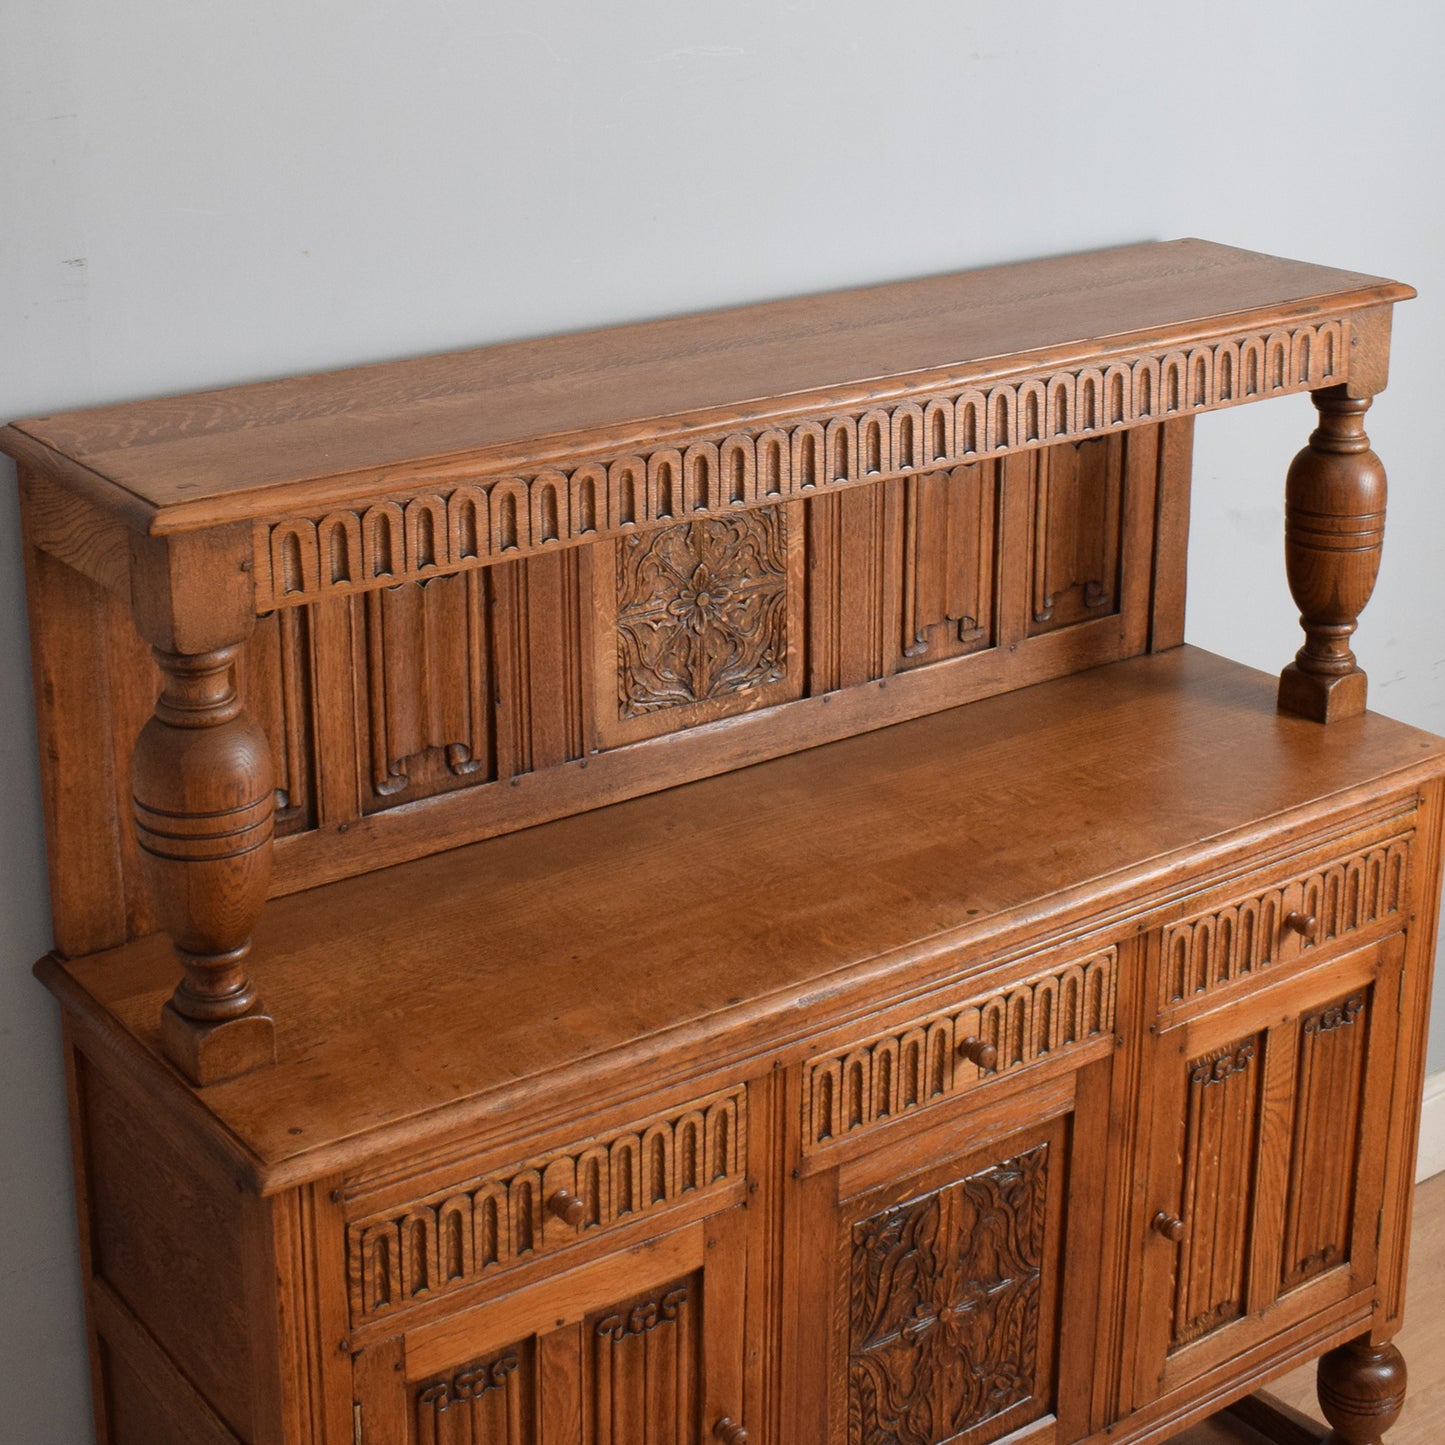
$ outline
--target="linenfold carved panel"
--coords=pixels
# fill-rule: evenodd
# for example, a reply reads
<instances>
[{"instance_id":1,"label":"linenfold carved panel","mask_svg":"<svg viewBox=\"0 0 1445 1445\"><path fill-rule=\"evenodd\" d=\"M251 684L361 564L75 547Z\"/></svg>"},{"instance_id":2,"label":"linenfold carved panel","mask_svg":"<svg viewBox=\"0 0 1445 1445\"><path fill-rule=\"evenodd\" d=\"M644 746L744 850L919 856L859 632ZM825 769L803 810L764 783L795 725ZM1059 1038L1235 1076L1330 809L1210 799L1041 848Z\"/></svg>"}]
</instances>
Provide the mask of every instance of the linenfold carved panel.
<instances>
[{"instance_id":1,"label":"linenfold carved panel","mask_svg":"<svg viewBox=\"0 0 1445 1445\"><path fill-rule=\"evenodd\" d=\"M524 1342L468 1363L412 1388L417 1441L430 1445L533 1445L537 1435L534 1414L536 1386L532 1344Z\"/></svg>"},{"instance_id":2,"label":"linenfold carved panel","mask_svg":"<svg viewBox=\"0 0 1445 1445\"><path fill-rule=\"evenodd\" d=\"M781 680L786 672L788 641L786 515L782 508L765 508L730 516L711 518L624 539L617 549L617 705L620 718L633 718L658 709L709 702Z\"/></svg>"},{"instance_id":3,"label":"linenfold carved panel","mask_svg":"<svg viewBox=\"0 0 1445 1445\"><path fill-rule=\"evenodd\" d=\"M807 512L808 544L809 694L818 695L980 650L994 641L994 598L999 566L997 549L998 465L985 462L810 499Z\"/></svg>"},{"instance_id":4,"label":"linenfold carved panel","mask_svg":"<svg viewBox=\"0 0 1445 1445\"><path fill-rule=\"evenodd\" d=\"M1189 1061L1181 1213L1187 1229L1177 1259L1171 1348L1179 1348L1244 1314L1250 1220L1253 1206L1261 1073L1261 1038L1256 1035Z\"/></svg>"},{"instance_id":5,"label":"linenfold carved panel","mask_svg":"<svg viewBox=\"0 0 1445 1445\"><path fill-rule=\"evenodd\" d=\"M584 1370L582 1395L587 1428L583 1436L589 1445L640 1445L650 1440L687 1445L699 1440L702 1376L700 1276L690 1276L590 1315L584 1322Z\"/></svg>"},{"instance_id":6,"label":"linenfold carved panel","mask_svg":"<svg viewBox=\"0 0 1445 1445\"><path fill-rule=\"evenodd\" d=\"M1039 1395L1039 1341L1050 1164L1047 1143L853 1225L849 1299L848 1445L941 1445ZM1034 1413L1044 1414L1049 1403L1039 1398Z\"/></svg>"},{"instance_id":7,"label":"linenfold carved panel","mask_svg":"<svg viewBox=\"0 0 1445 1445\"><path fill-rule=\"evenodd\" d=\"M1121 353L1108 367L1047 370L884 403L873 409L821 415L721 434L678 436L652 452L587 457L517 475L484 475L423 490L403 479L369 505L257 522L254 531L257 612L441 575L630 530L915 472L929 472L1025 448L1076 440L1150 421L1328 385L1348 374L1349 321L1328 319L1267 333L1239 332L1182 351Z\"/></svg>"},{"instance_id":8,"label":"linenfold carved panel","mask_svg":"<svg viewBox=\"0 0 1445 1445\"><path fill-rule=\"evenodd\" d=\"M977 464L908 477L901 484L904 494L901 667L975 650L990 641L993 619L998 472L997 465Z\"/></svg>"},{"instance_id":9,"label":"linenfold carved panel","mask_svg":"<svg viewBox=\"0 0 1445 1445\"><path fill-rule=\"evenodd\" d=\"M930 1014L886 1034L862 1040L846 1051L812 1059L805 1069L803 1148L812 1149L954 1095L998 1074L1015 1070L1110 1036L1113 1030L1118 962L1117 949L1111 947L1082 960L969 1002L962 1007ZM977 1039L997 1050L996 1068L986 1071L959 1055L961 1044Z\"/></svg>"},{"instance_id":10,"label":"linenfold carved panel","mask_svg":"<svg viewBox=\"0 0 1445 1445\"><path fill-rule=\"evenodd\" d=\"M1294 1123L1284 1236L1282 1242L1282 1287L1287 1290L1343 1262L1347 1258L1354 1211L1355 1156L1360 1132L1366 1046L1369 1029L1366 994L1354 993L1301 1018L1294 1106Z\"/></svg>"},{"instance_id":11,"label":"linenfold carved panel","mask_svg":"<svg viewBox=\"0 0 1445 1445\"><path fill-rule=\"evenodd\" d=\"M355 604L365 655L358 658L358 676L366 679L366 725L370 738L368 784L375 795L384 799L411 786L414 761L435 750L454 777L494 776L491 736L491 708L485 691L490 672L489 609L486 601L487 581L480 573L436 579L427 584L373 592Z\"/></svg>"},{"instance_id":12,"label":"linenfold carved panel","mask_svg":"<svg viewBox=\"0 0 1445 1445\"><path fill-rule=\"evenodd\" d=\"M688 1197L717 1191L739 1182L746 1170L746 1094L740 1087L571 1150L545 1155L348 1224L347 1239L351 1310L355 1321L386 1315L415 1302L462 1288L522 1260L572 1244L591 1231L645 1215ZM587 1213L578 1227L566 1224L546 1207L559 1189L582 1200Z\"/></svg>"},{"instance_id":13,"label":"linenfold carved panel","mask_svg":"<svg viewBox=\"0 0 1445 1445\"><path fill-rule=\"evenodd\" d=\"M1047 449L1036 454L1030 513L1031 604L1029 629L1034 635L1117 611L1120 555L1123 523L1122 453L1124 438L1116 436Z\"/></svg>"},{"instance_id":14,"label":"linenfold carved panel","mask_svg":"<svg viewBox=\"0 0 1445 1445\"><path fill-rule=\"evenodd\" d=\"M275 826L279 836L314 826L313 747L315 702L309 665L313 647L310 609L282 609L259 620L245 655L245 693L250 709L264 727L271 742L276 783Z\"/></svg>"},{"instance_id":15,"label":"linenfold carved panel","mask_svg":"<svg viewBox=\"0 0 1445 1445\"><path fill-rule=\"evenodd\" d=\"M1160 992L1160 1007L1166 1007L1251 975L1395 913L1405 901L1412 834L1408 834L1349 855L1288 882L1254 892L1227 905L1168 926L1164 934ZM1304 937L1282 931L1283 919L1291 910L1315 919L1314 933Z\"/></svg>"}]
</instances>

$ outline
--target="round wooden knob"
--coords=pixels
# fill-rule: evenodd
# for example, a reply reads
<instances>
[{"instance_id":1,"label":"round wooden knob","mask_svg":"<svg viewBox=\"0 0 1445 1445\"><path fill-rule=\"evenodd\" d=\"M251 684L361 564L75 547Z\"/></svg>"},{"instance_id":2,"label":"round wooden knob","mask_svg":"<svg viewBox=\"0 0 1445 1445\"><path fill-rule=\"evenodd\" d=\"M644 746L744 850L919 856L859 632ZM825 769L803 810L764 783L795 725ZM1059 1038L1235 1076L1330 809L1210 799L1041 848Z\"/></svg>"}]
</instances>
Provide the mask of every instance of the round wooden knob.
<instances>
[{"instance_id":1,"label":"round wooden knob","mask_svg":"<svg viewBox=\"0 0 1445 1445\"><path fill-rule=\"evenodd\" d=\"M998 1061L998 1052L995 1046L975 1037L971 1037L960 1043L958 1053L985 1071L995 1071Z\"/></svg>"},{"instance_id":2,"label":"round wooden knob","mask_svg":"<svg viewBox=\"0 0 1445 1445\"><path fill-rule=\"evenodd\" d=\"M1307 914L1297 911L1291 911L1284 917L1283 924L1285 929L1295 933L1302 938L1308 941L1314 941L1318 931L1318 921L1315 915Z\"/></svg>"},{"instance_id":3,"label":"round wooden knob","mask_svg":"<svg viewBox=\"0 0 1445 1445\"><path fill-rule=\"evenodd\" d=\"M1158 1233L1171 1242L1177 1244L1185 1238L1186 1228L1184 1222L1179 1218L1162 1211L1158 1211L1151 1222L1151 1227Z\"/></svg>"},{"instance_id":4,"label":"round wooden knob","mask_svg":"<svg viewBox=\"0 0 1445 1445\"><path fill-rule=\"evenodd\" d=\"M725 1416L718 1420L713 1429L713 1436L724 1445L747 1445L748 1439L748 1433L742 1425Z\"/></svg>"},{"instance_id":5,"label":"round wooden knob","mask_svg":"<svg viewBox=\"0 0 1445 1445\"><path fill-rule=\"evenodd\" d=\"M587 1217L587 1208L584 1200L565 1189L559 1189L547 1200L547 1208L558 1219L572 1227L579 1227Z\"/></svg>"}]
</instances>

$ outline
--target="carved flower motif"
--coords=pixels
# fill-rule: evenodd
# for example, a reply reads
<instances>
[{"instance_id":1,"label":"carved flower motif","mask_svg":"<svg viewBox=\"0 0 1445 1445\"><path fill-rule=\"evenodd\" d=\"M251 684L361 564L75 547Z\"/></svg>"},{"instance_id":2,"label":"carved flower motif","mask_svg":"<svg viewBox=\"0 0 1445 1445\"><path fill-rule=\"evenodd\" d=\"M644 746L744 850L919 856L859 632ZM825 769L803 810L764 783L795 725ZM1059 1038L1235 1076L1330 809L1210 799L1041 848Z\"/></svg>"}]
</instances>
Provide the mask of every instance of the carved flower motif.
<instances>
[{"instance_id":1,"label":"carved flower motif","mask_svg":"<svg viewBox=\"0 0 1445 1445\"><path fill-rule=\"evenodd\" d=\"M633 718L664 707L693 705L741 694L781 679L787 656L787 575L785 523L776 508L703 520L629 538L619 550L618 591L618 717Z\"/></svg>"},{"instance_id":2,"label":"carved flower motif","mask_svg":"<svg viewBox=\"0 0 1445 1445\"><path fill-rule=\"evenodd\" d=\"M698 565L689 580L667 605L667 611L695 633L701 633L709 621L720 618L734 592L723 579L714 576L705 562Z\"/></svg>"}]
</instances>

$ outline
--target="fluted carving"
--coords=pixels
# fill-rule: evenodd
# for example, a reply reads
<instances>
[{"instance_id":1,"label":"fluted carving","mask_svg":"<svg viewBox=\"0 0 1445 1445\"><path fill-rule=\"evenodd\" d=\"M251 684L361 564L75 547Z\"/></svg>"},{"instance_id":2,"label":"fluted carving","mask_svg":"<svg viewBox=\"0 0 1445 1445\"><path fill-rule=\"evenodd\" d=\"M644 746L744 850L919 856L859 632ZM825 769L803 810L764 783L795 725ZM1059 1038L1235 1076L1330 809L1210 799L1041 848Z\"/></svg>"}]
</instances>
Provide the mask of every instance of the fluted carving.
<instances>
[{"instance_id":1,"label":"fluted carving","mask_svg":"<svg viewBox=\"0 0 1445 1445\"><path fill-rule=\"evenodd\" d=\"M938 394L922 394L864 411L837 412L720 434L665 437L654 451L580 457L519 475L479 476L425 491L406 484L359 507L255 523L253 536L257 611L423 579L643 527L688 520L888 478L931 472L1014 451L1093 437L1147 422L1328 385L1345 375L1350 326L1346 319L1326 319L1285 330L1237 333L1169 352L1123 353L1106 365L1044 371L969 383Z\"/></svg>"},{"instance_id":2,"label":"fluted carving","mask_svg":"<svg viewBox=\"0 0 1445 1445\"><path fill-rule=\"evenodd\" d=\"M687 1197L717 1192L739 1182L746 1162L746 1093L736 1088L575 1149L552 1152L352 1223L346 1232L352 1316L358 1323L470 1285L523 1260L566 1247L592 1231L665 1209ZM579 1211L551 1205L561 1192Z\"/></svg>"},{"instance_id":3,"label":"fluted carving","mask_svg":"<svg viewBox=\"0 0 1445 1445\"><path fill-rule=\"evenodd\" d=\"M1159 1003L1164 1009L1237 982L1398 912L1404 901L1412 838L1408 835L1356 852L1287 882L1251 892L1224 905L1169 925L1164 931ZM1315 920L1315 930L1306 936L1292 934L1284 924L1291 911Z\"/></svg>"},{"instance_id":4,"label":"fluted carving","mask_svg":"<svg viewBox=\"0 0 1445 1445\"><path fill-rule=\"evenodd\" d=\"M884 1035L860 1040L847 1050L814 1058L807 1064L802 1146L808 1151L971 1088L996 1074L1023 1068L1111 1036L1114 1024L1119 952L1114 947L955 1008L926 1015ZM991 1061L986 1067L975 1061L974 1054L987 1048Z\"/></svg>"}]
</instances>

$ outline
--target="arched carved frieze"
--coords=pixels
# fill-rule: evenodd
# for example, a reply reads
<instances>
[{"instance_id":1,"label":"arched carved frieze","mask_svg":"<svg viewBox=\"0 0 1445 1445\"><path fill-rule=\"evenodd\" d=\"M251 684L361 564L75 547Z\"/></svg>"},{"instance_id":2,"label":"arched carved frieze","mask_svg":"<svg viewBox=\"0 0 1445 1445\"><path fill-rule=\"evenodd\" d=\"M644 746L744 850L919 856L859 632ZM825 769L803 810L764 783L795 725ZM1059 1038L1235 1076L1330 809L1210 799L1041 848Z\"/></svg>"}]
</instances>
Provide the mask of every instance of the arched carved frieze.
<instances>
[{"instance_id":1,"label":"arched carved frieze","mask_svg":"<svg viewBox=\"0 0 1445 1445\"><path fill-rule=\"evenodd\" d=\"M1263 334L1239 333L1166 352L1123 356L1109 364L1024 374L870 408L697 437L660 436L656 451L586 458L522 475L482 476L417 492L410 487L367 504L305 516L278 517L255 523L256 611L391 586L640 528L966 463L1023 449L1083 439L1139 424L1228 406L1270 395L1318 389L1344 380L1349 320L1336 318Z\"/></svg>"}]
</instances>

